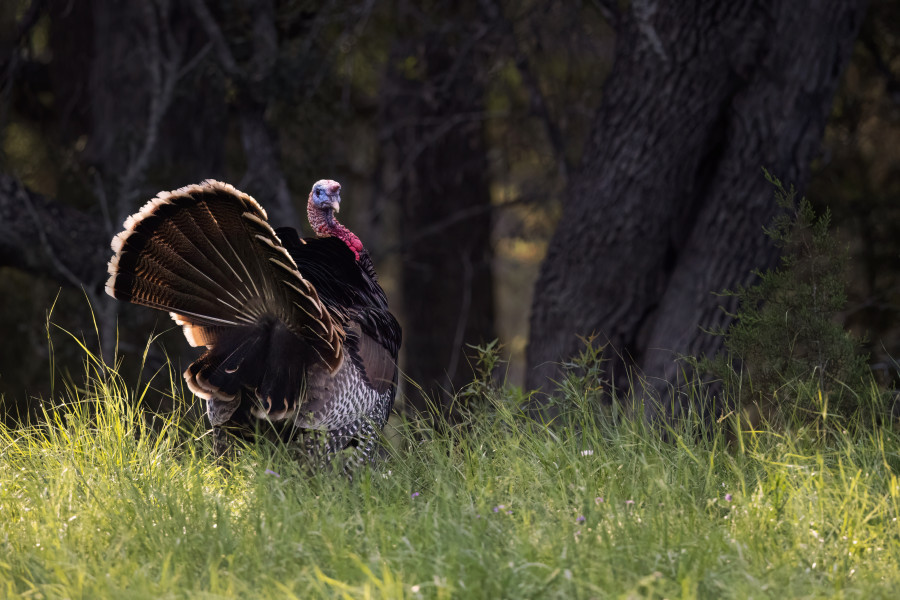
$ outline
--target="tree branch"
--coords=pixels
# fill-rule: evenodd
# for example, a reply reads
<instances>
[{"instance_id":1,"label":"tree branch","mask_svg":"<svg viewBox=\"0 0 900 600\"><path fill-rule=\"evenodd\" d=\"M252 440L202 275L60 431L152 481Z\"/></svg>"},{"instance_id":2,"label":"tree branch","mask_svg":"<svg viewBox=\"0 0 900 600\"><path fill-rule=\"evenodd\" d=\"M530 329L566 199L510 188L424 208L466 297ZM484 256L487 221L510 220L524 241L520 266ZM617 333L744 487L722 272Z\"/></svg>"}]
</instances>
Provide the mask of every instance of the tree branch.
<instances>
[{"instance_id":1,"label":"tree branch","mask_svg":"<svg viewBox=\"0 0 900 600\"><path fill-rule=\"evenodd\" d=\"M25 14L17 25L16 32L15 43L20 44L37 23L46 3L46 0L33 0Z\"/></svg>"},{"instance_id":2,"label":"tree branch","mask_svg":"<svg viewBox=\"0 0 900 600\"><path fill-rule=\"evenodd\" d=\"M620 28L621 16L621 12L617 0L593 0L595 5L609 25L614 31L618 32Z\"/></svg>"},{"instance_id":3,"label":"tree branch","mask_svg":"<svg viewBox=\"0 0 900 600\"><path fill-rule=\"evenodd\" d=\"M28 189L15 177L0 173L0 266L11 266L35 275L49 277L68 287L84 286L89 289L95 289L106 279L106 263L110 255L108 234L99 219L45 197Z\"/></svg>"},{"instance_id":4,"label":"tree branch","mask_svg":"<svg viewBox=\"0 0 900 600\"><path fill-rule=\"evenodd\" d=\"M136 209L136 198L142 193L139 185L149 164L158 138L160 126L172 102L177 81L182 74L181 64L182 48L177 44L168 28L166 15L158 15L152 2L145 5L147 15L146 23L148 28L146 53L145 60L153 83L149 88L151 96L145 129L139 148L129 162L119 184L116 219L119 224ZM165 49L161 42L165 40Z\"/></svg>"},{"instance_id":5,"label":"tree branch","mask_svg":"<svg viewBox=\"0 0 900 600\"><path fill-rule=\"evenodd\" d=\"M22 62L18 47L21 46L36 24L44 8L47 0L33 0L25 14L17 24L13 40L9 45L9 52L7 56L0 56L0 73L4 73L0 78L0 131L5 130L10 100L16 76Z\"/></svg>"},{"instance_id":6,"label":"tree branch","mask_svg":"<svg viewBox=\"0 0 900 600\"><path fill-rule=\"evenodd\" d=\"M876 70L881 74L885 81L885 89L889 98L896 104L900 104L900 78L894 74L890 67L881 50L872 36L864 36L860 40L873 59Z\"/></svg>"},{"instance_id":7,"label":"tree branch","mask_svg":"<svg viewBox=\"0 0 900 600\"><path fill-rule=\"evenodd\" d=\"M482 9L486 16L497 25L512 47L514 63L530 96L530 100L532 112L543 122L550 143L555 155L560 174L564 180L573 167L568 160L563 136L551 114L549 108L530 60L520 46L510 21L503 16L501 9L494 0L481 0Z\"/></svg>"},{"instance_id":8,"label":"tree branch","mask_svg":"<svg viewBox=\"0 0 900 600\"><path fill-rule=\"evenodd\" d=\"M229 76L239 79L243 78L243 74L232 54L224 36L214 17L209 10L204 0L190 0L191 7L199 21L211 43L212 43L220 65Z\"/></svg>"},{"instance_id":9,"label":"tree branch","mask_svg":"<svg viewBox=\"0 0 900 600\"><path fill-rule=\"evenodd\" d=\"M532 204L544 200L543 196L539 197L524 195L522 197L497 204L480 205L457 210L445 218L420 228L413 234L408 235L401 241L386 247L379 251L375 250L371 251L373 259L377 262L396 252L405 252L413 245L423 240L440 234L449 228L461 222L471 219L475 219L488 212L493 213L507 209L511 207Z\"/></svg>"},{"instance_id":10,"label":"tree branch","mask_svg":"<svg viewBox=\"0 0 900 600\"><path fill-rule=\"evenodd\" d=\"M299 220L279 158L279 149L276 137L267 124L265 115L270 99L264 83L271 78L277 62L279 51L274 5L270 2L263 2L252 6L252 26L253 52L245 68L239 65L232 54L222 30L203 0L191 0L191 5L214 49L219 63L226 75L232 78L238 87L237 103L241 133L241 139L247 163L247 169L239 185L267 206L273 222L283 225L298 226Z\"/></svg>"},{"instance_id":11,"label":"tree branch","mask_svg":"<svg viewBox=\"0 0 900 600\"><path fill-rule=\"evenodd\" d=\"M48 238L44 224L36 209L31 197L22 186L15 190L15 199L20 202L26 209L32 220L42 246L46 253L51 263L56 270L70 286L77 287L82 283L70 269L60 260L55 251Z\"/></svg>"}]
</instances>

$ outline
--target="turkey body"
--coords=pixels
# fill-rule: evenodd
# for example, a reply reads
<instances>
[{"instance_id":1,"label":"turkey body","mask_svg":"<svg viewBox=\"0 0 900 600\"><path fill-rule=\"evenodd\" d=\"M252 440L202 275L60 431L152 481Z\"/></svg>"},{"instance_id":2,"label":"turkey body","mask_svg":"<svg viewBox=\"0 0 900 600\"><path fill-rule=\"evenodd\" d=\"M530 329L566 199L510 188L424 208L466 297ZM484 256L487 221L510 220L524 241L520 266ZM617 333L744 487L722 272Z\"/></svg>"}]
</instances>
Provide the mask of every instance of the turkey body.
<instances>
[{"instance_id":1,"label":"turkey body","mask_svg":"<svg viewBox=\"0 0 900 600\"><path fill-rule=\"evenodd\" d=\"M190 390L206 400L218 455L229 445L229 430L242 434L263 428L288 438L301 437L307 453L315 463L328 462L335 453L353 446L356 462L372 459L379 431L387 421L396 394L401 331L377 278L371 258L358 239L333 217L339 206L339 184L329 180L318 181L310 195L308 212L318 238L303 238L292 228L272 229L264 210L251 197L224 183L210 181L160 194L125 222L125 230L114 238L106 291L117 299L168 311L193 346L204 346L207 350L183 373Z\"/></svg>"}]
</instances>

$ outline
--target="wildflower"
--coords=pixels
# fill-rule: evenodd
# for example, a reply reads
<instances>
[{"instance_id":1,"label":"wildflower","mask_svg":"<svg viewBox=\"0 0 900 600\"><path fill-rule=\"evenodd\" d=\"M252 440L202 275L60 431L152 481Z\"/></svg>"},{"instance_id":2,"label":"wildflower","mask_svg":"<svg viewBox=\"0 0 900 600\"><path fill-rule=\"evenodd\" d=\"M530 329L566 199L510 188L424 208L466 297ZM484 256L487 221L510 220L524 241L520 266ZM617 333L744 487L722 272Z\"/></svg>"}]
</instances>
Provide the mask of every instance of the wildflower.
<instances>
[{"instance_id":1,"label":"wildflower","mask_svg":"<svg viewBox=\"0 0 900 600\"><path fill-rule=\"evenodd\" d=\"M604 502L604 498L602 497L596 497L595 500L595 504L599 504Z\"/></svg>"},{"instance_id":2,"label":"wildflower","mask_svg":"<svg viewBox=\"0 0 900 600\"><path fill-rule=\"evenodd\" d=\"M625 504L628 505L633 505L635 502L632 500L626 500Z\"/></svg>"},{"instance_id":3,"label":"wildflower","mask_svg":"<svg viewBox=\"0 0 900 600\"><path fill-rule=\"evenodd\" d=\"M265 474L269 475L273 475L276 477L280 478L282 476L276 472L270 469L266 469L264 473Z\"/></svg>"},{"instance_id":4,"label":"wildflower","mask_svg":"<svg viewBox=\"0 0 900 600\"><path fill-rule=\"evenodd\" d=\"M585 449L587 450L582 450L581 453L582 456L590 456L594 454L594 451L591 449Z\"/></svg>"},{"instance_id":5,"label":"wildflower","mask_svg":"<svg viewBox=\"0 0 900 600\"><path fill-rule=\"evenodd\" d=\"M411 494L411 498L415 498L419 496L421 494L418 492L414 492Z\"/></svg>"},{"instance_id":6,"label":"wildflower","mask_svg":"<svg viewBox=\"0 0 900 600\"><path fill-rule=\"evenodd\" d=\"M495 513L499 512L499 508L500 507L496 506L492 509L494 513Z\"/></svg>"},{"instance_id":7,"label":"wildflower","mask_svg":"<svg viewBox=\"0 0 900 600\"><path fill-rule=\"evenodd\" d=\"M731 493L727 493L725 496L725 500L728 502L731 502L733 497Z\"/></svg>"},{"instance_id":8,"label":"wildflower","mask_svg":"<svg viewBox=\"0 0 900 600\"><path fill-rule=\"evenodd\" d=\"M585 521L585 517L583 515L579 515L576 520L577 523L582 523Z\"/></svg>"},{"instance_id":9,"label":"wildflower","mask_svg":"<svg viewBox=\"0 0 900 600\"><path fill-rule=\"evenodd\" d=\"M510 515L514 513L513 512L512 510L508 510L507 509L506 514Z\"/></svg>"}]
</instances>

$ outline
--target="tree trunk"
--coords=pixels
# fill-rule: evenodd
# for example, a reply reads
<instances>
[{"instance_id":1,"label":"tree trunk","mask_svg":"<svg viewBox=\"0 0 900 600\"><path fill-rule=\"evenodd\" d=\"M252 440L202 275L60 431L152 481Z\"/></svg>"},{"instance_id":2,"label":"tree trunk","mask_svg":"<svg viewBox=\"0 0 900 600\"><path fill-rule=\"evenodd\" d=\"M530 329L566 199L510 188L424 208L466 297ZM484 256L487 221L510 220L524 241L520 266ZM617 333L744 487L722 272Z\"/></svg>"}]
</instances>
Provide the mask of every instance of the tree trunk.
<instances>
[{"instance_id":1,"label":"tree trunk","mask_svg":"<svg viewBox=\"0 0 900 600\"><path fill-rule=\"evenodd\" d=\"M579 335L600 334L623 358L612 371L621 380L626 362L638 366L659 391L676 381L679 355L713 354L722 340L704 331L727 326L729 317L719 307L724 301L713 293L751 282L753 269L772 265L776 253L761 230L776 212L771 189L762 176L762 167L802 189L808 180L811 160L816 156L836 88L864 13L864 0L735 3L712 0L670 1L635 0L618 21L617 56L578 172L572 176L563 215L540 272L532 308L527 385L536 389L559 375L558 362L579 352ZM648 415L657 416L655 404Z\"/></svg>"},{"instance_id":2,"label":"tree trunk","mask_svg":"<svg viewBox=\"0 0 900 600\"><path fill-rule=\"evenodd\" d=\"M405 372L414 384L407 387L407 398L417 410L427 410L429 397L445 407L449 396L472 376L466 360L466 344L479 344L495 338L489 178L485 134L485 89L477 61L479 48L475 41L481 33L466 23L444 20L432 24L418 39L395 48L383 98L384 111L399 169L400 228L402 255ZM415 64L419 72L409 72L409 64Z\"/></svg>"}]
</instances>

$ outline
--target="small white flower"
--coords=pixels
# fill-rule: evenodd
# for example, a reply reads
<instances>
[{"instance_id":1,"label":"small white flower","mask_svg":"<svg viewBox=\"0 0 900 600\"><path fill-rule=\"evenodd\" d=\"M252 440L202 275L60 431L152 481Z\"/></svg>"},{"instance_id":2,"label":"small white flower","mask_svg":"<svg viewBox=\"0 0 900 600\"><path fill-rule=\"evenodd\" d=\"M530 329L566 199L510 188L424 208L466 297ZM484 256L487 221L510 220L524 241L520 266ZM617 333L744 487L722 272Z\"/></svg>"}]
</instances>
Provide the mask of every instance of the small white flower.
<instances>
[{"instance_id":1,"label":"small white flower","mask_svg":"<svg viewBox=\"0 0 900 600\"><path fill-rule=\"evenodd\" d=\"M586 450L582 450L581 453L582 456L590 456L594 454L594 452L592 449L588 449Z\"/></svg>"}]
</instances>

